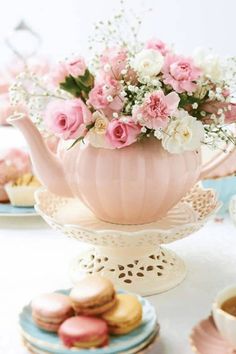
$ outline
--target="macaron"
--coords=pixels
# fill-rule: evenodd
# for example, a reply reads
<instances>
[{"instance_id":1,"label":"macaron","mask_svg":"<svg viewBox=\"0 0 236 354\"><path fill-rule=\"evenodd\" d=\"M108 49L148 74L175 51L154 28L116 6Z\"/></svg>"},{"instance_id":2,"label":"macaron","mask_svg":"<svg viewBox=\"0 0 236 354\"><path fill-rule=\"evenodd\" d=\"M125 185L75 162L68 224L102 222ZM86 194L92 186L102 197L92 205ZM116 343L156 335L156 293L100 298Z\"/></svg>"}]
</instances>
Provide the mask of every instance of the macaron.
<instances>
[{"instance_id":1,"label":"macaron","mask_svg":"<svg viewBox=\"0 0 236 354\"><path fill-rule=\"evenodd\" d=\"M60 326L65 320L74 315L74 313L69 296L57 293L53 293L49 294L45 294L38 297L32 300L31 306L32 310L32 316L33 320L38 327L46 331L53 332L57 332Z\"/></svg>"},{"instance_id":2,"label":"macaron","mask_svg":"<svg viewBox=\"0 0 236 354\"><path fill-rule=\"evenodd\" d=\"M76 316L66 320L59 328L58 334L64 345L68 347L87 348L93 348L100 347L104 346L108 344L108 327L105 321L99 318L92 317L88 316Z\"/></svg>"},{"instance_id":3,"label":"macaron","mask_svg":"<svg viewBox=\"0 0 236 354\"><path fill-rule=\"evenodd\" d=\"M99 315L109 310L115 305L116 301L116 295L114 287L111 281L101 276L97 275L88 275L76 284L76 287L72 289L70 293L70 297L72 302L72 306L77 314L90 315Z\"/></svg>"},{"instance_id":4,"label":"macaron","mask_svg":"<svg viewBox=\"0 0 236 354\"><path fill-rule=\"evenodd\" d=\"M117 301L114 307L102 315L101 317L107 322L110 334L114 334L119 335L128 333L132 331L140 325L142 321L142 306L137 297L133 295L129 294L117 294Z\"/></svg>"}]
</instances>

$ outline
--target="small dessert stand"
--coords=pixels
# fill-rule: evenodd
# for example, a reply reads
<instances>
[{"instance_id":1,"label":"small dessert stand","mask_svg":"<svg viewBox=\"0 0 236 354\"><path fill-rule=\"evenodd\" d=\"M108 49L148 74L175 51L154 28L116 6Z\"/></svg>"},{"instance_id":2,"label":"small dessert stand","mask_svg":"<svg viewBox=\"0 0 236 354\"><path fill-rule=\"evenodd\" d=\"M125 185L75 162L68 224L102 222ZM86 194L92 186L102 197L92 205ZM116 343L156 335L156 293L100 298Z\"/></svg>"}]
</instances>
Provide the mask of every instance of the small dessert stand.
<instances>
[{"instance_id":1,"label":"small dessert stand","mask_svg":"<svg viewBox=\"0 0 236 354\"><path fill-rule=\"evenodd\" d=\"M204 189L198 184L163 218L153 223L142 225L119 225L107 223L99 220L77 199L69 198L62 198L54 195L44 189L36 192L36 210L52 228L59 230L70 237L92 245L92 249L81 254L76 258L71 267L71 277L74 284L81 277L81 273L91 274L99 273L111 279L119 288L145 295L157 294L168 290L177 285L185 278L186 268L184 263L174 252L160 246L183 238L200 229L218 209L219 205L214 191L210 189Z\"/></svg>"}]
</instances>

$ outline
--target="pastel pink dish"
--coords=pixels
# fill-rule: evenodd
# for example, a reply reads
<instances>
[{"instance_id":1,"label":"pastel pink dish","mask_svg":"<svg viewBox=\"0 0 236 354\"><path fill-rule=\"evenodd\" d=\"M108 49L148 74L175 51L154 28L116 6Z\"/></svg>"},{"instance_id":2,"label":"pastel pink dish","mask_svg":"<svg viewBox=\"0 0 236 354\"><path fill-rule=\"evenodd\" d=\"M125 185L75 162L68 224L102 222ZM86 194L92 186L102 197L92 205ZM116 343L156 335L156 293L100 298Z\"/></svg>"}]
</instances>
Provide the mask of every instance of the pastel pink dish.
<instances>
[{"instance_id":1,"label":"pastel pink dish","mask_svg":"<svg viewBox=\"0 0 236 354\"><path fill-rule=\"evenodd\" d=\"M101 319L93 317L85 316L77 316L69 319L64 322L60 327L58 333L61 339L65 346L70 347L86 348L101 347L108 344L108 327L105 321Z\"/></svg>"},{"instance_id":2,"label":"pastel pink dish","mask_svg":"<svg viewBox=\"0 0 236 354\"><path fill-rule=\"evenodd\" d=\"M69 297L62 294L56 293L52 293L48 294L44 294L34 299L31 304L32 312L32 317L36 325L40 328L46 331L53 332L57 332L60 326L65 320L74 315L73 309L71 305L71 302Z\"/></svg>"},{"instance_id":3,"label":"pastel pink dish","mask_svg":"<svg viewBox=\"0 0 236 354\"><path fill-rule=\"evenodd\" d=\"M231 348L228 345L225 341L221 336L214 324L212 317L210 317L207 319L202 321L196 326L194 328L191 334L190 339L191 344L193 352L199 354L235 354L236 352Z\"/></svg>"},{"instance_id":4,"label":"pastel pink dish","mask_svg":"<svg viewBox=\"0 0 236 354\"><path fill-rule=\"evenodd\" d=\"M180 154L171 154L164 150L157 139L149 139L121 149L111 149L95 148L88 144L76 144L72 149L65 148L59 143L57 156L51 153L47 148L40 134L27 115L19 114L10 118L8 122L19 128L24 135L29 145L36 174L41 181L52 193L65 197L73 197L78 198L100 219L108 222L120 224L143 224L152 222L164 216L174 205L178 203L181 199L197 181L201 179L212 169L219 165L225 158L224 154L216 157L214 164L201 166L201 157L199 151L187 152Z\"/></svg>"}]
</instances>

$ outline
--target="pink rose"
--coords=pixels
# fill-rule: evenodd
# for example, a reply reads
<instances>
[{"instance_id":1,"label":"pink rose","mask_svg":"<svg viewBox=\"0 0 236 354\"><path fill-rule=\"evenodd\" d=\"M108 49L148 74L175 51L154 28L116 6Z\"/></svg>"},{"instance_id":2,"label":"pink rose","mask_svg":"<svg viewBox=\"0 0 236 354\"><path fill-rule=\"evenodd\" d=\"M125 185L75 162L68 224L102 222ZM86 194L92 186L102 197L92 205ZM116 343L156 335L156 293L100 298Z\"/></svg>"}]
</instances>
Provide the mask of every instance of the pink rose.
<instances>
[{"instance_id":1,"label":"pink rose","mask_svg":"<svg viewBox=\"0 0 236 354\"><path fill-rule=\"evenodd\" d=\"M162 70L164 79L164 83L171 85L176 92L181 93L185 91L189 92L193 92L196 90L197 86L195 82L201 76L202 72L199 68L195 66L193 61L191 58L187 58L180 56L170 54L166 56L163 68Z\"/></svg>"},{"instance_id":2,"label":"pink rose","mask_svg":"<svg viewBox=\"0 0 236 354\"><path fill-rule=\"evenodd\" d=\"M74 99L72 100L68 100L54 101L50 103L47 107L45 114L45 123L49 130L56 135L66 140L69 139L75 139L82 136L86 135L86 127L92 120L92 114L84 103L81 99Z\"/></svg>"},{"instance_id":3,"label":"pink rose","mask_svg":"<svg viewBox=\"0 0 236 354\"><path fill-rule=\"evenodd\" d=\"M107 107L109 103L107 99L107 96L106 91L104 88L105 84L101 83L103 84L98 84L94 86L94 88L90 91L89 95L89 99L88 102L96 109L101 109Z\"/></svg>"},{"instance_id":4,"label":"pink rose","mask_svg":"<svg viewBox=\"0 0 236 354\"><path fill-rule=\"evenodd\" d=\"M108 81L95 84L94 88L91 90L89 94L89 98L88 102L96 109L104 109L108 108L112 110L113 111L117 112L121 110L123 106L123 101L121 97L119 96L121 88L119 83L115 80L111 78Z\"/></svg>"},{"instance_id":5,"label":"pink rose","mask_svg":"<svg viewBox=\"0 0 236 354\"><path fill-rule=\"evenodd\" d=\"M64 82L67 76L69 76L69 73L65 64L66 63L61 62L57 64L52 68L52 70L50 74L49 80L54 86L58 86L59 84Z\"/></svg>"},{"instance_id":6,"label":"pink rose","mask_svg":"<svg viewBox=\"0 0 236 354\"><path fill-rule=\"evenodd\" d=\"M127 50L123 48L117 48L115 47L111 48L106 48L100 58L100 63L102 71L106 74L115 79L118 80L120 79L122 75L121 71L125 69L127 64Z\"/></svg>"},{"instance_id":7,"label":"pink rose","mask_svg":"<svg viewBox=\"0 0 236 354\"><path fill-rule=\"evenodd\" d=\"M166 127L168 122L168 118L175 112L178 106L180 99L177 93L172 92L165 96L162 90L159 90L152 93L146 98L144 102L134 113L134 117L135 121L137 121L142 125L150 129L155 129L162 128Z\"/></svg>"},{"instance_id":8,"label":"pink rose","mask_svg":"<svg viewBox=\"0 0 236 354\"><path fill-rule=\"evenodd\" d=\"M210 101L201 105L200 109L204 111L208 114L216 114L214 115L219 116L222 114L218 111L222 109L225 116L225 123L229 124L231 123L235 123L236 121L236 103L224 102L214 101ZM227 109L225 112L224 109Z\"/></svg>"},{"instance_id":9,"label":"pink rose","mask_svg":"<svg viewBox=\"0 0 236 354\"><path fill-rule=\"evenodd\" d=\"M164 57L167 53L171 52L170 51L167 46L164 42L158 39L153 39L149 40L146 44L146 48L148 49L152 49L155 50L160 51L160 52Z\"/></svg>"},{"instance_id":10,"label":"pink rose","mask_svg":"<svg viewBox=\"0 0 236 354\"><path fill-rule=\"evenodd\" d=\"M122 117L126 119L125 120L125 121L114 119L109 123L106 134L106 140L107 138L109 144L114 148L121 148L132 144L136 142L139 135L141 131L141 127L139 125L135 124L131 117Z\"/></svg>"},{"instance_id":11,"label":"pink rose","mask_svg":"<svg viewBox=\"0 0 236 354\"><path fill-rule=\"evenodd\" d=\"M86 68L87 68L84 60L82 57L78 56L79 57L72 58L72 59L65 62L65 66L69 74L74 77L82 76L85 74Z\"/></svg>"}]
</instances>

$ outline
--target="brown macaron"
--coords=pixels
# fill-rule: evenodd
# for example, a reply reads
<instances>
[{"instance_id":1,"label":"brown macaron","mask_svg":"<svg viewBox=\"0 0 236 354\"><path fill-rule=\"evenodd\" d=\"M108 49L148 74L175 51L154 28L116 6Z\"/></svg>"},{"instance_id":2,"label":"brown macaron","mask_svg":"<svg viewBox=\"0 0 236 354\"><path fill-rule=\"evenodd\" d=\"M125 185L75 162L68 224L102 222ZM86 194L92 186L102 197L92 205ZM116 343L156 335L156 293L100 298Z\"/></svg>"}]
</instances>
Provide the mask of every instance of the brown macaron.
<instances>
[{"instance_id":1,"label":"brown macaron","mask_svg":"<svg viewBox=\"0 0 236 354\"><path fill-rule=\"evenodd\" d=\"M115 305L116 301L116 296L114 287L111 281L101 276L97 275L88 275L76 284L76 287L73 288L70 293L70 297L72 302L72 306L77 314L90 315L99 315L109 310Z\"/></svg>"},{"instance_id":2,"label":"brown macaron","mask_svg":"<svg viewBox=\"0 0 236 354\"><path fill-rule=\"evenodd\" d=\"M69 296L64 295L59 293L49 293L51 294L46 294L39 296L33 300L31 304L32 312L32 318L35 323L39 328L49 332L57 332L60 326L65 320L74 315L74 313Z\"/></svg>"}]
</instances>

